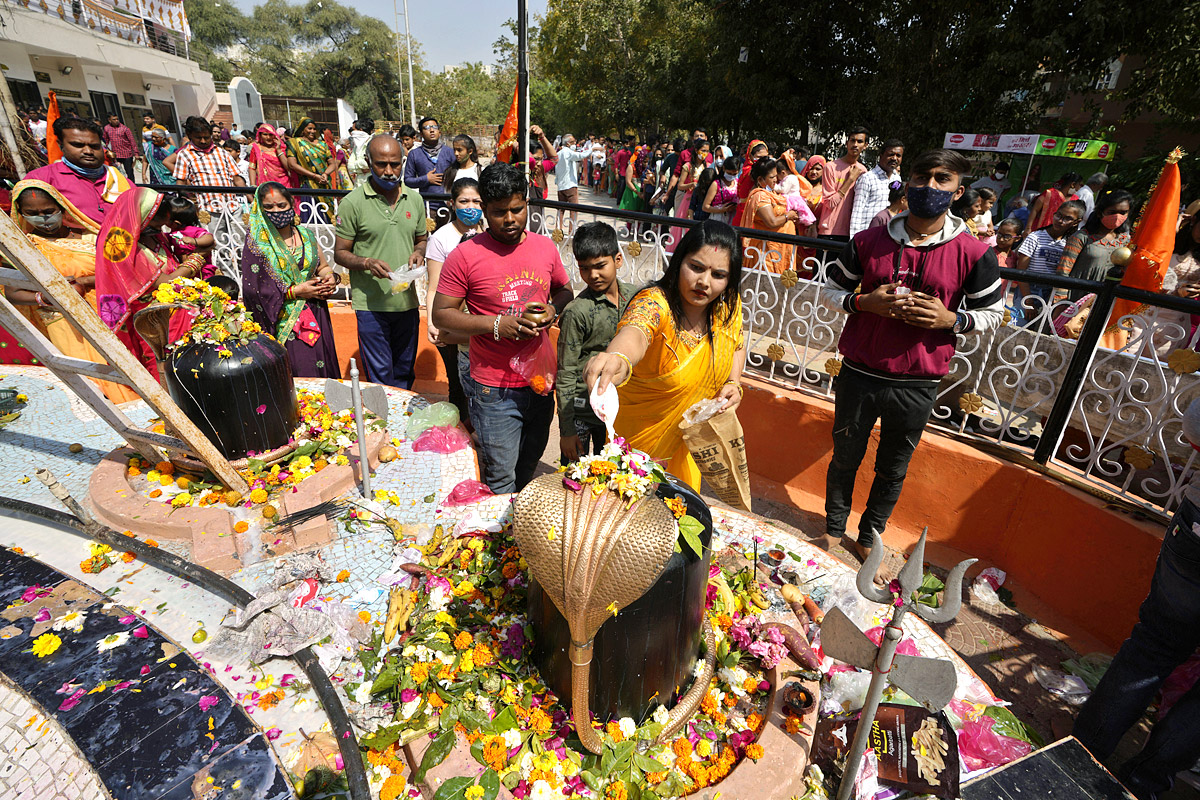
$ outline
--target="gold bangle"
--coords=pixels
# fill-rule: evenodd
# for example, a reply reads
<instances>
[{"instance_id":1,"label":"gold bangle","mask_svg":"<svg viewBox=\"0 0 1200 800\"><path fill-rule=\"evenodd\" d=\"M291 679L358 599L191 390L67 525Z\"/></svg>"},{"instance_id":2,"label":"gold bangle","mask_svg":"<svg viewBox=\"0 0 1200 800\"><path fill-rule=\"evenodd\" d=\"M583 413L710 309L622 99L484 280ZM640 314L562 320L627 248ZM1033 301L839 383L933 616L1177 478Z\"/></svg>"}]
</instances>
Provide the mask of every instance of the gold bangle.
<instances>
[{"instance_id":1,"label":"gold bangle","mask_svg":"<svg viewBox=\"0 0 1200 800\"><path fill-rule=\"evenodd\" d=\"M633 366L628 356L618 351L614 351L612 354L618 357L624 361L628 369L628 373L625 379L621 383L617 384L617 388L621 388L629 382L632 377Z\"/></svg>"},{"instance_id":2,"label":"gold bangle","mask_svg":"<svg viewBox=\"0 0 1200 800\"><path fill-rule=\"evenodd\" d=\"M739 381L732 379L728 379L724 385L733 384L738 389L740 397L744 397L744 388Z\"/></svg>"}]
</instances>

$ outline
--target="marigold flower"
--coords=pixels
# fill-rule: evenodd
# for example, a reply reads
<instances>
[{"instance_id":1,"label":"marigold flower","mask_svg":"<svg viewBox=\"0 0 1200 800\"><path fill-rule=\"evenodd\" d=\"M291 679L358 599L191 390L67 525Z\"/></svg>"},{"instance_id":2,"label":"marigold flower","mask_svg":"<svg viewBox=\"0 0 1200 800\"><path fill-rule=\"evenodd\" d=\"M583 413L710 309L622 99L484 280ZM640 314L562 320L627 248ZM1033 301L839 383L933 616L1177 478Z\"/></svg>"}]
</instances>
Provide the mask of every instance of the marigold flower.
<instances>
[{"instance_id":1,"label":"marigold flower","mask_svg":"<svg viewBox=\"0 0 1200 800\"><path fill-rule=\"evenodd\" d=\"M672 749L676 756L681 758L686 757L691 755L693 750L691 743L685 738L680 737L672 743Z\"/></svg>"},{"instance_id":2,"label":"marigold flower","mask_svg":"<svg viewBox=\"0 0 1200 800\"><path fill-rule=\"evenodd\" d=\"M498 772L504 768L507 762L507 748L504 739L499 736L492 736L484 742L483 749L483 755L485 763L494 770Z\"/></svg>"},{"instance_id":3,"label":"marigold flower","mask_svg":"<svg viewBox=\"0 0 1200 800\"><path fill-rule=\"evenodd\" d=\"M163 495L161 489L155 489L150 491L148 496L151 498L157 498Z\"/></svg>"},{"instance_id":4,"label":"marigold flower","mask_svg":"<svg viewBox=\"0 0 1200 800\"><path fill-rule=\"evenodd\" d=\"M53 653L60 647L62 642L60 637L52 633L44 633L34 640L32 647L32 653L39 658L44 657Z\"/></svg>"},{"instance_id":5,"label":"marigold flower","mask_svg":"<svg viewBox=\"0 0 1200 800\"><path fill-rule=\"evenodd\" d=\"M762 716L757 713L752 713L746 717L746 724L749 729L757 731L761 725L763 720Z\"/></svg>"},{"instance_id":6,"label":"marigold flower","mask_svg":"<svg viewBox=\"0 0 1200 800\"><path fill-rule=\"evenodd\" d=\"M262 517L269 520L277 516L278 510L272 505L268 504L263 507L261 511Z\"/></svg>"},{"instance_id":7,"label":"marigold flower","mask_svg":"<svg viewBox=\"0 0 1200 800\"><path fill-rule=\"evenodd\" d=\"M172 506L177 508L189 505L192 501L191 495L187 492L181 492L174 497L171 502Z\"/></svg>"},{"instance_id":8,"label":"marigold flower","mask_svg":"<svg viewBox=\"0 0 1200 800\"><path fill-rule=\"evenodd\" d=\"M141 473L139 469L135 467L130 467L127 471L127 477L138 477Z\"/></svg>"},{"instance_id":9,"label":"marigold flower","mask_svg":"<svg viewBox=\"0 0 1200 800\"><path fill-rule=\"evenodd\" d=\"M175 469L174 465L169 462L164 461L162 462L158 462L155 466L155 470L161 474L166 475L171 475L174 473Z\"/></svg>"},{"instance_id":10,"label":"marigold flower","mask_svg":"<svg viewBox=\"0 0 1200 800\"><path fill-rule=\"evenodd\" d=\"M453 643L455 648L459 650L464 650L473 645L473 639L470 633L462 631L455 636Z\"/></svg>"},{"instance_id":11,"label":"marigold flower","mask_svg":"<svg viewBox=\"0 0 1200 800\"><path fill-rule=\"evenodd\" d=\"M473 662L475 666L486 666L492 663L494 659L491 648L487 644L479 643L473 648Z\"/></svg>"},{"instance_id":12,"label":"marigold flower","mask_svg":"<svg viewBox=\"0 0 1200 800\"><path fill-rule=\"evenodd\" d=\"M419 685L424 683L428 678L431 664L424 662L418 662L411 667L409 671L410 675L415 683Z\"/></svg>"},{"instance_id":13,"label":"marigold flower","mask_svg":"<svg viewBox=\"0 0 1200 800\"><path fill-rule=\"evenodd\" d=\"M514 578L519 573L519 569L515 562L509 561L504 564L501 570L503 577L507 580Z\"/></svg>"},{"instance_id":14,"label":"marigold flower","mask_svg":"<svg viewBox=\"0 0 1200 800\"><path fill-rule=\"evenodd\" d=\"M267 489L255 489L250 492L250 502L255 504L267 502Z\"/></svg>"},{"instance_id":15,"label":"marigold flower","mask_svg":"<svg viewBox=\"0 0 1200 800\"><path fill-rule=\"evenodd\" d=\"M746 746L744 752L747 757L755 761L761 759L765 754L763 747L756 742Z\"/></svg>"},{"instance_id":16,"label":"marigold flower","mask_svg":"<svg viewBox=\"0 0 1200 800\"><path fill-rule=\"evenodd\" d=\"M532 730L539 734L545 734L549 732L552 726L552 719L546 712L539 707L531 711L529 717L529 723Z\"/></svg>"},{"instance_id":17,"label":"marigold flower","mask_svg":"<svg viewBox=\"0 0 1200 800\"><path fill-rule=\"evenodd\" d=\"M474 785L466 788L464 795L465 800L482 800L485 792L483 787L478 785Z\"/></svg>"},{"instance_id":18,"label":"marigold flower","mask_svg":"<svg viewBox=\"0 0 1200 800\"><path fill-rule=\"evenodd\" d=\"M372 618L370 612L365 610L360 610L358 613L358 619L364 624L370 624Z\"/></svg>"},{"instance_id":19,"label":"marigold flower","mask_svg":"<svg viewBox=\"0 0 1200 800\"><path fill-rule=\"evenodd\" d=\"M704 697L701 702L701 710L704 714L711 715L719 710L719 707L715 698L710 691Z\"/></svg>"},{"instance_id":20,"label":"marigold flower","mask_svg":"<svg viewBox=\"0 0 1200 800\"><path fill-rule=\"evenodd\" d=\"M748 694L752 694L758 691L760 685L758 680L752 677L745 679L742 687Z\"/></svg>"},{"instance_id":21,"label":"marigold flower","mask_svg":"<svg viewBox=\"0 0 1200 800\"><path fill-rule=\"evenodd\" d=\"M733 708L737 703L736 697L731 694L729 694L724 697L723 704L726 708Z\"/></svg>"},{"instance_id":22,"label":"marigold flower","mask_svg":"<svg viewBox=\"0 0 1200 800\"><path fill-rule=\"evenodd\" d=\"M185 476L179 476L175 481L176 486L180 489L186 490L189 486L192 481L191 477Z\"/></svg>"},{"instance_id":23,"label":"marigold flower","mask_svg":"<svg viewBox=\"0 0 1200 800\"><path fill-rule=\"evenodd\" d=\"M788 734L793 735L799 734L801 727L801 722L799 718L793 715L787 715L785 722L785 730Z\"/></svg>"},{"instance_id":24,"label":"marigold flower","mask_svg":"<svg viewBox=\"0 0 1200 800\"><path fill-rule=\"evenodd\" d=\"M257 702L259 708L265 710L271 709L284 699L285 693L281 690L276 690L262 695Z\"/></svg>"},{"instance_id":25,"label":"marigold flower","mask_svg":"<svg viewBox=\"0 0 1200 800\"><path fill-rule=\"evenodd\" d=\"M700 739L695 746L695 754L701 758L706 758L712 754L712 745L708 739Z\"/></svg>"},{"instance_id":26,"label":"marigold flower","mask_svg":"<svg viewBox=\"0 0 1200 800\"><path fill-rule=\"evenodd\" d=\"M627 788L622 780L618 779L608 784L604 794L606 800L628 800L628 792Z\"/></svg>"},{"instance_id":27,"label":"marigold flower","mask_svg":"<svg viewBox=\"0 0 1200 800\"><path fill-rule=\"evenodd\" d=\"M337 582L345 582L350 578L350 574L349 570L343 569L337 574L336 579Z\"/></svg>"},{"instance_id":28,"label":"marigold flower","mask_svg":"<svg viewBox=\"0 0 1200 800\"><path fill-rule=\"evenodd\" d=\"M664 502L676 518L678 519L685 515L687 510L686 504L680 497L673 497L665 499Z\"/></svg>"},{"instance_id":29,"label":"marigold flower","mask_svg":"<svg viewBox=\"0 0 1200 800\"><path fill-rule=\"evenodd\" d=\"M242 498L241 494L233 490L229 490L224 493L222 500L229 506L236 506L241 502Z\"/></svg>"},{"instance_id":30,"label":"marigold flower","mask_svg":"<svg viewBox=\"0 0 1200 800\"><path fill-rule=\"evenodd\" d=\"M385 780L380 791L380 800L398 800L407 793L407 782L405 777L400 774L393 774Z\"/></svg>"},{"instance_id":31,"label":"marigold flower","mask_svg":"<svg viewBox=\"0 0 1200 800\"><path fill-rule=\"evenodd\" d=\"M446 704L436 692L431 692L427 697L428 705L433 708L438 709L445 707Z\"/></svg>"},{"instance_id":32,"label":"marigold flower","mask_svg":"<svg viewBox=\"0 0 1200 800\"><path fill-rule=\"evenodd\" d=\"M667 774L664 770L660 772L652 772L645 775L647 782L651 785L656 785L663 782L665 779Z\"/></svg>"},{"instance_id":33,"label":"marigold flower","mask_svg":"<svg viewBox=\"0 0 1200 800\"><path fill-rule=\"evenodd\" d=\"M612 740L617 743L624 741L625 737L617 723L612 720L605 725L605 731Z\"/></svg>"},{"instance_id":34,"label":"marigold flower","mask_svg":"<svg viewBox=\"0 0 1200 800\"><path fill-rule=\"evenodd\" d=\"M136 553L127 551L122 554L122 561L125 563L129 563L136 559Z\"/></svg>"},{"instance_id":35,"label":"marigold flower","mask_svg":"<svg viewBox=\"0 0 1200 800\"><path fill-rule=\"evenodd\" d=\"M164 487L170 486L174 484L174 479L171 475L165 474L161 474L158 480L160 485Z\"/></svg>"},{"instance_id":36,"label":"marigold flower","mask_svg":"<svg viewBox=\"0 0 1200 800\"><path fill-rule=\"evenodd\" d=\"M328 466L328 462L323 458L321 459L316 459L313 463L313 467L314 471L319 472L326 468Z\"/></svg>"},{"instance_id":37,"label":"marigold flower","mask_svg":"<svg viewBox=\"0 0 1200 800\"><path fill-rule=\"evenodd\" d=\"M249 528L249 523L244 520L239 520L234 524L233 529L236 533L245 533Z\"/></svg>"}]
</instances>

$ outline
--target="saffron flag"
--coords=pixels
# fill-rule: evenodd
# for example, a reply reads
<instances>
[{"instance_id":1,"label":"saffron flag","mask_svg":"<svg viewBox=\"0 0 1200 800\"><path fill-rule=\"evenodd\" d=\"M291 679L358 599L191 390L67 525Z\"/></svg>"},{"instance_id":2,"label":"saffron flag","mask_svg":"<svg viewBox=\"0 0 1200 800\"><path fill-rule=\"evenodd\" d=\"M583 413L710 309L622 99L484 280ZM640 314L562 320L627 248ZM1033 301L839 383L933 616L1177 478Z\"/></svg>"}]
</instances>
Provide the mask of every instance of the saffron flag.
<instances>
[{"instance_id":1,"label":"saffron flag","mask_svg":"<svg viewBox=\"0 0 1200 800\"><path fill-rule=\"evenodd\" d=\"M48 111L46 117L46 135L47 163L53 163L62 159L62 153L54 129L54 124L60 115L56 92L52 89L49 93Z\"/></svg>"},{"instance_id":2,"label":"saffron flag","mask_svg":"<svg viewBox=\"0 0 1200 800\"><path fill-rule=\"evenodd\" d=\"M497 148L497 160L508 163L512 163L517 142L519 113L518 92L516 87L514 87L513 99L500 133Z\"/></svg>"},{"instance_id":3,"label":"saffron flag","mask_svg":"<svg viewBox=\"0 0 1200 800\"><path fill-rule=\"evenodd\" d=\"M1160 292L1169 264L1175 241L1181 193L1181 181L1178 163L1184 153L1177 147L1169 155L1136 226L1130 244L1132 252L1121 281L1121 285L1152 292ZM1145 305L1129 300L1116 298L1103 343L1105 347L1124 344L1129 331L1117 329L1121 316L1138 313Z\"/></svg>"}]
</instances>

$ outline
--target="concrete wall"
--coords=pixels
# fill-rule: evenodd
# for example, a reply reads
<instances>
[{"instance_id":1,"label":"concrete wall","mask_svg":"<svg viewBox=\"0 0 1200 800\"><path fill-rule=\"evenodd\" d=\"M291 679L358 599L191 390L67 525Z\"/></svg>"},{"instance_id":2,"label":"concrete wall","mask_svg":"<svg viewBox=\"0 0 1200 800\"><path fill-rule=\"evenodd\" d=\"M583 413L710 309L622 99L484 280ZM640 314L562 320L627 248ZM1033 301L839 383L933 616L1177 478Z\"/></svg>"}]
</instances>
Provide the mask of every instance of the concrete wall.
<instances>
[{"instance_id":1,"label":"concrete wall","mask_svg":"<svg viewBox=\"0 0 1200 800\"><path fill-rule=\"evenodd\" d=\"M234 125L239 130L252 127L257 123L264 120L261 96L254 84L247 78L239 76L230 81L228 93Z\"/></svg>"}]
</instances>

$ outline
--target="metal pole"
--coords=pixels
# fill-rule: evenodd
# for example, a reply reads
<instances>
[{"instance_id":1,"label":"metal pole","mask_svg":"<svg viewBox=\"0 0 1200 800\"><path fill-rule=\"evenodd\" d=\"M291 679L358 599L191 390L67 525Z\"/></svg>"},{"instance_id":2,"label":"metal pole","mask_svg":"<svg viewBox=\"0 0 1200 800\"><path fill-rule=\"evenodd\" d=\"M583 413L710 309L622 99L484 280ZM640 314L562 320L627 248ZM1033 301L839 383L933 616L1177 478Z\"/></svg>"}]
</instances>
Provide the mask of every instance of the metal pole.
<instances>
[{"instance_id":1,"label":"metal pole","mask_svg":"<svg viewBox=\"0 0 1200 800\"><path fill-rule=\"evenodd\" d=\"M416 103L415 92L413 84L412 63L411 36L409 24L408 0L404 0L405 33L408 56L408 75L411 123L414 128L417 126L418 120L416 109Z\"/></svg>"},{"instance_id":2,"label":"metal pole","mask_svg":"<svg viewBox=\"0 0 1200 800\"><path fill-rule=\"evenodd\" d=\"M12 120L20 120L6 79L0 77L0 102L2 106L0 116L0 132L3 136L4 142L11 154L15 169L19 178L24 178L27 170L23 159L19 151L16 135L12 126Z\"/></svg>"},{"instance_id":3,"label":"metal pole","mask_svg":"<svg viewBox=\"0 0 1200 800\"><path fill-rule=\"evenodd\" d=\"M529 100L528 47L528 17L527 0L518 0L517 39L518 54L517 79L518 107L517 158L523 172L528 173Z\"/></svg>"},{"instance_id":4,"label":"metal pole","mask_svg":"<svg viewBox=\"0 0 1200 800\"><path fill-rule=\"evenodd\" d=\"M1034 154L1031 154L1027 170L1024 176L1021 190L1019 196L1023 196L1027 186L1030 173L1031 173L1034 158Z\"/></svg>"},{"instance_id":5,"label":"metal pole","mask_svg":"<svg viewBox=\"0 0 1200 800\"><path fill-rule=\"evenodd\" d=\"M398 93L399 111L396 119L402 120L404 117L404 101L403 97L404 79L404 70L402 58L400 50L399 15L398 4L397 0L393 0L394 12L394 28L396 49L397 69L397 76L399 80L400 91Z\"/></svg>"},{"instance_id":6,"label":"metal pole","mask_svg":"<svg viewBox=\"0 0 1200 800\"><path fill-rule=\"evenodd\" d=\"M860 713L858 726L848 752L846 764L835 800L849 800L867 745L870 733L883 692L886 687L897 647L902 635L901 622L907 611L906 605L896 608L891 620L885 629L872 674L864 705Z\"/></svg>"},{"instance_id":7,"label":"metal pole","mask_svg":"<svg viewBox=\"0 0 1200 800\"><path fill-rule=\"evenodd\" d=\"M359 465L363 497L367 499L371 499L370 478L370 467L366 442L364 416L359 379L359 371L356 365L356 361L352 358L350 362L350 371L353 407L357 429Z\"/></svg>"}]
</instances>

